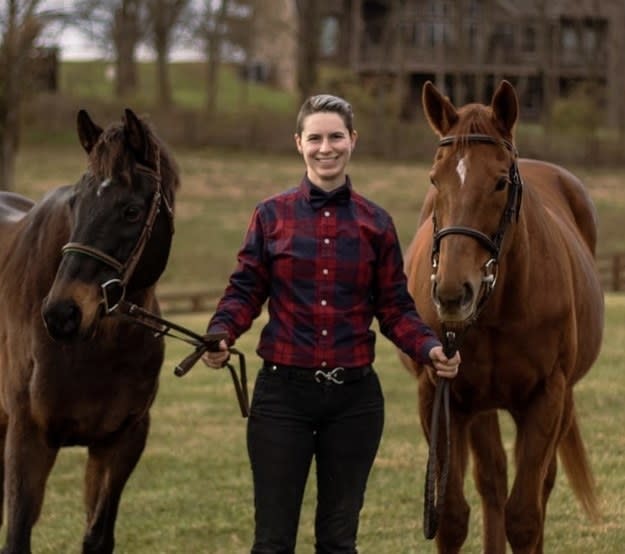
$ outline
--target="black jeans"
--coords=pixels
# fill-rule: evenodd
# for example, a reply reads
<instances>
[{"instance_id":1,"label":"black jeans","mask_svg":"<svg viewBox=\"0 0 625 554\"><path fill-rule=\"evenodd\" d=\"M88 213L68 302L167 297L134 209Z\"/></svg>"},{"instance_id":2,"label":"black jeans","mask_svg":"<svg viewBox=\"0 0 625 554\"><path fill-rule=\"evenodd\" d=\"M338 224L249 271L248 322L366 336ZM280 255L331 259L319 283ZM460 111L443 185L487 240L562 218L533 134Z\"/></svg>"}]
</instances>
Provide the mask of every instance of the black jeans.
<instances>
[{"instance_id":1,"label":"black jeans","mask_svg":"<svg viewBox=\"0 0 625 554\"><path fill-rule=\"evenodd\" d=\"M384 420L384 400L377 374L373 371L357 381L345 384L321 383L299 380L261 369L256 381L247 432L248 451L253 474L255 506L255 536L252 554L294 554L303 494L313 456L317 467L317 505L315 521L316 554L355 554L359 515L370 470L380 442Z\"/></svg>"}]
</instances>

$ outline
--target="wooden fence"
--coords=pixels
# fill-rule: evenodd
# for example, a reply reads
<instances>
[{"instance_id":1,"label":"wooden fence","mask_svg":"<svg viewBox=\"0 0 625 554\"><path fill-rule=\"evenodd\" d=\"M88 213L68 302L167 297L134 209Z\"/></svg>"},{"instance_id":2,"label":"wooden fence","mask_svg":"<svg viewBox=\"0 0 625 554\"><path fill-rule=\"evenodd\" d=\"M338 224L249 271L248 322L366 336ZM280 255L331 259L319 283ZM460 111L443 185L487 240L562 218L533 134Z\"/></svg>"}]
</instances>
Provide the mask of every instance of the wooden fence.
<instances>
[{"instance_id":1,"label":"wooden fence","mask_svg":"<svg viewBox=\"0 0 625 554\"><path fill-rule=\"evenodd\" d=\"M185 288L184 287L159 289L157 293L163 312L168 314L206 312L213 311L224 289L210 289L194 286ZM598 258L597 264L604 291L625 292L625 252L602 255Z\"/></svg>"},{"instance_id":2,"label":"wooden fence","mask_svg":"<svg viewBox=\"0 0 625 554\"><path fill-rule=\"evenodd\" d=\"M157 296L163 313L172 314L204 312L213 311L224 289L210 289L194 287L181 287L175 289L171 288L157 289Z\"/></svg>"},{"instance_id":3,"label":"wooden fence","mask_svg":"<svg viewBox=\"0 0 625 554\"><path fill-rule=\"evenodd\" d=\"M597 262L602 284L606 292L612 291L621 292L625 292L625 252L620 252L599 256Z\"/></svg>"}]
</instances>

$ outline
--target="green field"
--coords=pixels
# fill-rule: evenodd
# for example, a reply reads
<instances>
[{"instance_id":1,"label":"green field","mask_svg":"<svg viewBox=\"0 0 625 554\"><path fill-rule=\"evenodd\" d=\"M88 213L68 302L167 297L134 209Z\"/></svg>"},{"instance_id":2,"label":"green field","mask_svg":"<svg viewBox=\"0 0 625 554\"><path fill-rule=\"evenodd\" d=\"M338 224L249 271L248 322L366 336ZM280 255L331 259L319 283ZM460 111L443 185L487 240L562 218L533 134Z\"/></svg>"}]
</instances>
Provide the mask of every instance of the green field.
<instances>
[{"instance_id":1,"label":"green field","mask_svg":"<svg viewBox=\"0 0 625 554\"><path fill-rule=\"evenodd\" d=\"M246 107L266 109L279 112L294 109L294 100L293 96L273 88L243 81L237 78L236 68L226 65L220 69L218 95L218 110L223 113L232 112L239 112ZM114 98L113 79L107 76L114 65L105 61L98 60L87 62L63 62L60 66L60 92L70 98L81 98L91 100L110 101ZM201 110L205 105L205 81L206 69L203 63L192 62L169 63L170 76L174 104L185 108ZM125 99L134 106L152 107L157 104L157 90L158 92L155 63L138 63L138 90L132 97Z\"/></svg>"},{"instance_id":2,"label":"green field","mask_svg":"<svg viewBox=\"0 0 625 554\"><path fill-rule=\"evenodd\" d=\"M229 376L226 371L215 372L199 365L182 380L173 376L172 369L189 350L170 341L158 398L152 411L153 425L147 448L124 493L118 521L117 552L131 554L182 553L231 554L248 553L252 530L251 480L245 449L245 421L240 415ZM595 526L584 518L561 472L549 505L545 552L566 554L619 553L625 540L625 440L621 429L625 392L625 351L625 297L608 296L605 345L598 363L577 389L577 408L599 488L603 517ZM423 485L427 452L417 419L415 381L400 366L393 347L384 339L380 341L376 363L383 385L387 408L386 425L381 447L373 469L361 521L360 554L412 554L434 551L432 544L422 538ZM42 554L78 552L83 522L81 494L84 449L62 450L50 480L42 517L34 532L33 551ZM312 525L315 485L310 481L300 525L299 553L313 552ZM479 507L471 480L465 488L472 508L470 534L464 552L481 553ZM247 355L252 380L259 363L253 352L261 320L238 344ZM180 323L202 330L208 314L176 318ZM504 426L509 454L512 442L511 427L506 417Z\"/></svg>"},{"instance_id":3,"label":"green field","mask_svg":"<svg viewBox=\"0 0 625 554\"><path fill-rule=\"evenodd\" d=\"M228 373L211 371L199 365L184 380L172 376L172 369L189 350L177 343L169 343L160 392L152 412L153 426L147 449L124 494L118 521L117 552L132 554L177 553L236 554L248 551L252 530L251 482L245 447L245 420L241 419ZM287 157L248 155L212 150L176 150L184 184L177 201L176 232L170 263L161 283L173 287L200 285L210 288L224 287L255 202L298 182L304 167L295 154ZM597 365L577 389L578 411L600 490L603 519L593 526L584 517L561 474L549 506L545 551L552 553L610 553L621 551L625 540L625 441L620 425L625 409L625 297L608 296L605 345ZM387 399L387 422L381 448L372 473L360 533L361 554L404 554L433 551L433 545L421 538L423 485L427 452L417 418L416 383L400 366L393 346L381 338L376 362ZM34 532L33 552L52 554L78 552L84 519L82 501L84 449L63 450L50 479L42 517ZM356 188L388 209L396 221L402 243L406 246L415 228L429 168L423 164L388 163L354 157L351 172ZM85 165L85 156L77 145L41 145L24 148L18 161L18 189L36 199L53 186L77 180ZM601 251L625 250L622 221L625 208L624 171L575 170L585 179L601 215ZM302 518L299 553L312 552L313 486L309 488ZM470 535L465 552L480 553L480 516L475 492L469 480L466 490L473 508ZM252 382L258 363L254 351L260 320L238 345L247 355ZM204 329L209 313L192 316L177 316L175 320L200 332ZM506 445L510 450L512 438L510 423L505 419Z\"/></svg>"}]
</instances>

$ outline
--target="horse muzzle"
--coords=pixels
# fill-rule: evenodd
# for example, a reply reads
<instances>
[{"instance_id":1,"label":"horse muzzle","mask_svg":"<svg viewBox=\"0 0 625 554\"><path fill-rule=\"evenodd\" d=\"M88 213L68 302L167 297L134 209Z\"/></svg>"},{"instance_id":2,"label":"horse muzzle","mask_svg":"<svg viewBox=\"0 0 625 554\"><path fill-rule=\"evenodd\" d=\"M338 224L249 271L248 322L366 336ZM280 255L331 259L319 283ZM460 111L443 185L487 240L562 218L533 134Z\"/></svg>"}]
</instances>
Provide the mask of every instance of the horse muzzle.
<instances>
[{"instance_id":1,"label":"horse muzzle","mask_svg":"<svg viewBox=\"0 0 625 554\"><path fill-rule=\"evenodd\" d=\"M102 309L101 300L98 295L98 289L84 284L76 284L63 294L54 294L54 287L43 303L42 310L43 320L48 333L52 339L62 342L70 342L76 340L86 340L93 337Z\"/></svg>"},{"instance_id":2,"label":"horse muzzle","mask_svg":"<svg viewBox=\"0 0 625 554\"><path fill-rule=\"evenodd\" d=\"M433 274L432 285L432 299L437 312L438 318L442 323L455 324L469 323L474 317L476 310L476 296L475 289L470 282L465 282L459 285L454 285L443 283L439 283Z\"/></svg>"}]
</instances>

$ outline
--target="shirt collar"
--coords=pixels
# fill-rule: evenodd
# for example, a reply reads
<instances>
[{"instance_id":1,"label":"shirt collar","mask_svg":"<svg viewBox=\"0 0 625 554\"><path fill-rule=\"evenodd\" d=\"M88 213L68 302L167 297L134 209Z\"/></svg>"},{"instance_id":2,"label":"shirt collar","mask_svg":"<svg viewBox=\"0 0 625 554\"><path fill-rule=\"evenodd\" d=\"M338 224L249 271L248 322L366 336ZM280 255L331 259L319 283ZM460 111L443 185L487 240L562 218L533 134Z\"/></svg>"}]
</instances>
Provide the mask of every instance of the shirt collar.
<instances>
[{"instance_id":1,"label":"shirt collar","mask_svg":"<svg viewBox=\"0 0 625 554\"><path fill-rule=\"evenodd\" d=\"M300 187L305 197L315 211L326 205L344 205L348 203L351 197L351 182L347 174L343 184L329 192L316 185L310 181L307 175L304 175Z\"/></svg>"}]
</instances>

